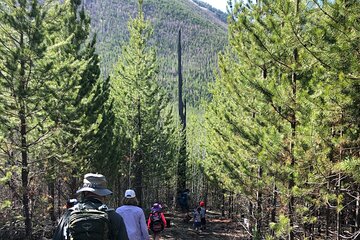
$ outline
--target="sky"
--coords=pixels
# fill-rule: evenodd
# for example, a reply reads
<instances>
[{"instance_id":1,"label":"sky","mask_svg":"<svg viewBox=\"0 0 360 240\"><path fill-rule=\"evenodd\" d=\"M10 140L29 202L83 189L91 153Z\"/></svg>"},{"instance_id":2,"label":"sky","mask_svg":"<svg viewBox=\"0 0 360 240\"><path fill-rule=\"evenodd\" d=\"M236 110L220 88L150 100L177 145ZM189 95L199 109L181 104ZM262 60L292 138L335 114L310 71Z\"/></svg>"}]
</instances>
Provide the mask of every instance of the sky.
<instances>
[{"instance_id":1,"label":"sky","mask_svg":"<svg viewBox=\"0 0 360 240\"><path fill-rule=\"evenodd\" d=\"M215 8L219 9L225 12L226 12L227 0L202 0L202 1L207 3L211 5Z\"/></svg>"}]
</instances>

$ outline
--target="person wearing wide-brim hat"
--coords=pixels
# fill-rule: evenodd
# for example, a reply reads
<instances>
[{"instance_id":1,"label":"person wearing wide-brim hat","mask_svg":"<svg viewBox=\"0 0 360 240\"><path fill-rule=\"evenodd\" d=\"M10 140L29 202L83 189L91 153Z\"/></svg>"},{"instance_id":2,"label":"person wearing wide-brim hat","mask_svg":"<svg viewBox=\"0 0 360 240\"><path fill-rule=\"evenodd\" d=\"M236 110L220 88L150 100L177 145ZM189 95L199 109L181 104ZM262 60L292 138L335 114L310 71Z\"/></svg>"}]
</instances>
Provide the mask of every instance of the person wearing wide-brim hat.
<instances>
[{"instance_id":1,"label":"person wearing wide-brim hat","mask_svg":"<svg viewBox=\"0 0 360 240\"><path fill-rule=\"evenodd\" d=\"M130 239L139 240L149 240L150 238L148 232L144 213L142 209L138 206L138 202L135 191L131 189L125 190L123 201L123 205L117 208L115 212L123 217L126 227L127 232Z\"/></svg>"},{"instance_id":2,"label":"person wearing wide-brim hat","mask_svg":"<svg viewBox=\"0 0 360 240\"><path fill-rule=\"evenodd\" d=\"M80 204L82 209L96 209L101 210L107 213L109 221L109 235L112 240L129 240L127 233L125 224L122 217L118 215L115 211L110 209L104 204L107 196L111 195L113 193L107 187L107 182L105 177L100 174L89 173L85 175L83 181L83 186L76 192L79 196L80 200L75 206L67 210L61 218L54 235L53 240L62 240L69 239L67 228L70 217L71 210L72 211L80 209ZM89 240L90 238L93 236L89 236Z\"/></svg>"}]
</instances>

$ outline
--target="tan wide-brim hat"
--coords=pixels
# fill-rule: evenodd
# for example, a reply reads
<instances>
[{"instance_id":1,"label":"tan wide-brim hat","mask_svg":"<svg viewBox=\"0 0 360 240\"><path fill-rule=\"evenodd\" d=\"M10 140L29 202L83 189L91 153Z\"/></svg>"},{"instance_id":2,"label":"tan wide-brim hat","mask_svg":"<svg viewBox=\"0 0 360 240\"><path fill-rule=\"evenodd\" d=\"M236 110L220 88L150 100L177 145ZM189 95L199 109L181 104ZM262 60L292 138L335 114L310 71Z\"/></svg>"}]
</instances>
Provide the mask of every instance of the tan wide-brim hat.
<instances>
[{"instance_id":1,"label":"tan wide-brim hat","mask_svg":"<svg viewBox=\"0 0 360 240\"><path fill-rule=\"evenodd\" d=\"M83 182L83 186L76 192L77 194L83 192L91 192L95 194L101 196L105 196L113 194L111 193L113 192L108 189L107 188L107 181L105 177L101 174L87 173L89 174L85 174Z\"/></svg>"}]
</instances>

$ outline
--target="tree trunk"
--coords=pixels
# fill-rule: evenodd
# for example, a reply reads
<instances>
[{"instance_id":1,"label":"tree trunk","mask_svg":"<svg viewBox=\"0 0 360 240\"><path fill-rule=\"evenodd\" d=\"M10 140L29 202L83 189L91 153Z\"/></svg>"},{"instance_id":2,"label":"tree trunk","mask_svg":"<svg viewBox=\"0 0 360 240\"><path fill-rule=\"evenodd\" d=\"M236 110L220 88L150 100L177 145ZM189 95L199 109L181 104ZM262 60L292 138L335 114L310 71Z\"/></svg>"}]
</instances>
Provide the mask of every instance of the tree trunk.
<instances>
[{"instance_id":1,"label":"tree trunk","mask_svg":"<svg viewBox=\"0 0 360 240\"><path fill-rule=\"evenodd\" d=\"M341 239L340 234L341 236L341 211L336 210L336 240L340 240ZM338 179L336 187L336 194L338 198L340 194L341 184L341 173L338 174Z\"/></svg>"},{"instance_id":2,"label":"tree trunk","mask_svg":"<svg viewBox=\"0 0 360 240\"><path fill-rule=\"evenodd\" d=\"M271 222L276 223L276 214L277 198L277 189L276 184L274 181L274 185L273 196L272 203L271 218ZM274 238L275 234L274 230L271 230L271 233Z\"/></svg>"},{"instance_id":3,"label":"tree trunk","mask_svg":"<svg viewBox=\"0 0 360 240\"><path fill-rule=\"evenodd\" d=\"M221 212L221 216L224 217L225 217L225 192L223 189L222 194L222 199Z\"/></svg>"},{"instance_id":4,"label":"tree trunk","mask_svg":"<svg viewBox=\"0 0 360 240\"><path fill-rule=\"evenodd\" d=\"M289 190L292 191L292 190L295 185L294 178L294 174L293 174L296 162L294 150L296 138L297 116L296 117L297 94L297 74L295 68L292 73L292 90L293 108L293 112L291 115L291 141L290 145L291 169L293 170L290 176L289 185ZM290 226L291 229L289 235L289 240L293 240L294 238L294 230L293 230L295 219L294 213L295 213L294 209L295 199L292 193L290 193L289 206L288 205L289 210ZM293 51L293 60L295 64L295 66L297 66L299 61L298 57L298 50L296 47ZM296 3L295 15L297 16L299 13L300 0L296 0L295 5Z\"/></svg>"},{"instance_id":5,"label":"tree trunk","mask_svg":"<svg viewBox=\"0 0 360 240\"><path fill-rule=\"evenodd\" d=\"M57 215L60 216L61 216L62 212L61 207L61 180L59 179L57 183L57 200L58 198L57 205Z\"/></svg>"},{"instance_id":6,"label":"tree trunk","mask_svg":"<svg viewBox=\"0 0 360 240\"><path fill-rule=\"evenodd\" d=\"M250 200L249 203L248 209L249 213L248 219L249 223L249 229L248 229L250 234L250 238L248 239L252 240L253 238L253 223L252 218L253 220L253 204Z\"/></svg>"},{"instance_id":7,"label":"tree trunk","mask_svg":"<svg viewBox=\"0 0 360 240\"><path fill-rule=\"evenodd\" d=\"M48 184L48 197L49 215L50 219L55 223L56 219L55 212L55 184L53 180L51 180Z\"/></svg>"},{"instance_id":8,"label":"tree trunk","mask_svg":"<svg viewBox=\"0 0 360 240\"><path fill-rule=\"evenodd\" d=\"M141 110L141 106L140 99L138 99L137 108L137 130L140 137L140 141L138 145L138 148L135 153L135 188L136 196L139 202L139 204L141 207L143 202L142 195L142 187L143 169L142 162L143 158L142 153L142 125Z\"/></svg>"},{"instance_id":9,"label":"tree trunk","mask_svg":"<svg viewBox=\"0 0 360 240\"><path fill-rule=\"evenodd\" d=\"M262 198L262 194L261 190L258 190L257 193L257 204L256 229L256 233L257 239L262 239L262 222L263 221L262 214L262 204L263 199ZM259 179L262 179L262 167L259 167L258 171L258 175Z\"/></svg>"},{"instance_id":10,"label":"tree trunk","mask_svg":"<svg viewBox=\"0 0 360 240\"><path fill-rule=\"evenodd\" d=\"M355 224L354 222L355 227L355 231L359 230L360 222L359 212L360 204L360 194L358 190L357 193L356 201L355 216Z\"/></svg>"},{"instance_id":11,"label":"tree trunk","mask_svg":"<svg viewBox=\"0 0 360 240\"><path fill-rule=\"evenodd\" d=\"M21 118L21 133L22 137L21 144L22 148L21 152L22 160L22 170L21 170L22 188L23 192L22 195L23 211L25 219L25 228L26 238L31 239L32 233L32 225L30 213L30 208L29 203L30 201L28 184L29 182L29 172L27 148L26 139L26 123L25 118Z\"/></svg>"},{"instance_id":12,"label":"tree trunk","mask_svg":"<svg viewBox=\"0 0 360 240\"><path fill-rule=\"evenodd\" d=\"M181 37L181 29L179 30L178 41L178 89L179 93L178 98L178 102L179 110L178 108L181 123L182 127L182 130L186 129L186 112L184 111L186 107L184 104L183 99L183 87L182 68L182 56Z\"/></svg>"},{"instance_id":13,"label":"tree trunk","mask_svg":"<svg viewBox=\"0 0 360 240\"><path fill-rule=\"evenodd\" d=\"M291 169L293 169L294 171L296 161L295 156L294 150L295 144L297 121L296 110L297 100L296 102L297 92L297 74L295 70L293 70L292 75L292 91L293 107L293 111L291 115L291 136L290 151ZM290 227L291 229L289 235L289 240L293 240L294 238L294 233L293 229L294 225L294 217L295 219L294 212L295 214L294 208L295 200L294 196L290 192L290 197L288 207L288 211L290 222ZM289 183L289 190L292 191L292 190L295 185L293 171L290 176ZM297 66L298 62L298 51L296 47L293 51L293 59ZM296 3L298 5L300 0L297 0Z\"/></svg>"},{"instance_id":14,"label":"tree trunk","mask_svg":"<svg viewBox=\"0 0 360 240\"><path fill-rule=\"evenodd\" d=\"M141 207L143 202L142 195L142 168L143 167L139 166L140 164L136 167L135 172L135 184L134 189L135 187L136 196L139 202L139 204ZM141 162L141 158L140 153L136 158L136 160L140 160Z\"/></svg>"},{"instance_id":15,"label":"tree trunk","mask_svg":"<svg viewBox=\"0 0 360 240\"><path fill-rule=\"evenodd\" d=\"M327 239L329 237L330 221L330 208L329 204L326 204L326 224L325 235ZM327 191L330 192L330 178L327 184Z\"/></svg>"},{"instance_id":16,"label":"tree trunk","mask_svg":"<svg viewBox=\"0 0 360 240\"><path fill-rule=\"evenodd\" d=\"M230 193L228 199L229 205L228 210L229 208L228 214L228 218L232 218L233 212L233 197L232 193Z\"/></svg>"},{"instance_id":17,"label":"tree trunk","mask_svg":"<svg viewBox=\"0 0 360 240\"><path fill-rule=\"evenodd\" d=\"M205 188L204 193L204 198L203 200L207 206L208 199L209 185L209 184L205 176L204 177Z\"/></svg>"},{"instance_id":18,"label":"tree trunk","mask_svg":"<svg viewBox=\"0 0 360 240\"><path fill-rule=\"evenodd\" d=\"M71 173L70 182L70 186L69 186L70 188L71 198L75 198L76 196L76 191L80 185L78 183L77 169L75 168L74 168ZM81 184L82 186L82 181Z\"/></svg>"},{"instance_id":19,"label":"tree trunk","mask_svg":"<svg viewBox=\"0 0 360 240\"><path fill-rule=\"evenodd\" d=\"M179 155L178 166L178 176L177 187L178 192L182 191L186 189L186 171L187 153L186 144L187 146L186 131L186 104L183 100L183 81L182 76L181 43L181 29L179 30L178 41L178 108L181 125L181 139Z\"/></svg>"},{"instance_id":20,"label":"tree trunk","mask_svg":"<svg viewBox=\"0 0 360 240\"><path fill-rule=\"evenodd\" d=\"M337 209L336 220L336 239L339 240L341 239L341 230L342 232L341 225L341 211ZM340 172L338 175L338 178L336 186L336 195L338 199L341 193L341 187L342 175ZM343 156L343 148L341 144L340 143L339 156L339 160L341 163L343 159L342 154ZM343 129L341 129L340 134L341 137L343 137ZM341 116L341 123L342 123L344 118L343 113ZM337 204L337 208L339 207Z\"/></svg>"},{"instance_id":21,"label":"tree trunk","mask_svg":"<svg viewBox=\"0 0 360 240\"><path fill-rule=\"evenodd\" d=\"M26 86L27 82L25 74L25 60L21 58L20 65L20 75L21 77L19 87L19 102L20 106L19 113L20 126L21 144L21 152L22 166L21 170L22 190L22 197L23 211L25 227L26 239L31 239L32 235L32 223L31 219L29 201L30 203L29 190L29 172L28 155L27 136L26 101ZM24 41L24 37L21 33L20 40L20 45L23 49Z\"/></svg>"}]
</instances>

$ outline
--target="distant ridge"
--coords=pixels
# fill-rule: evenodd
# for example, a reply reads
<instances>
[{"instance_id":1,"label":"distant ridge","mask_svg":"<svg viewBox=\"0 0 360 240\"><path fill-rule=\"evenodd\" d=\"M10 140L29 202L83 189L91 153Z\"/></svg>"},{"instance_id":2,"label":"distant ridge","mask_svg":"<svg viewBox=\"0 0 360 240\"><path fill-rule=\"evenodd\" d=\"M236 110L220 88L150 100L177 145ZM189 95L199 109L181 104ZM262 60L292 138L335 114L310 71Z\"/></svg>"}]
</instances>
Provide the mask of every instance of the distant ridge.
<instances>
[{"instance_id":1,"label":"distant ridge","mask_svg":"<svg viewBox=\"0 0 360 240\"><path fill-rule=\"evenodd\" d=\"M202 8L206 9L210 11L216 15L216 17L225 23L227 23L227 13L224 12L219 9L213 7L209 4L200 0L190 0Z\"/></svg>"},{"instance_id":2,"label":"distant ridge","mask_svg":"<svg viewBox=\"0 0 360 240\"><path fill-rule=\"evenodd\" d=\"M171 97L175 97L176 93L177 71L177 40L178 30L182 28L183 60L183 74L185 82L185 93L187 97L188 103L196 105L200 100L208 97L207 83L214 79L213 69L215 68L217 59L217 53L223 50L227 41L227 26L225 22L216 15L213 11L200 8L198 4L190 0L144 0L143 9L146 19L150 20L154 29L154 33L151 42L152 45L156 46L160 68L159 81L168 91ZM121 50L121 44L127 40L128 36L127 24L130 16L135 16L137 9L137 0L85 0L84 5L91 17L92 32L97 34L97 51L101 58L101 67L104 75L110 74Z\"/></svg>"}]
</instances>

